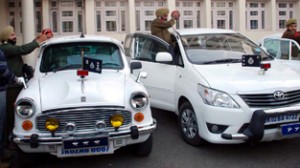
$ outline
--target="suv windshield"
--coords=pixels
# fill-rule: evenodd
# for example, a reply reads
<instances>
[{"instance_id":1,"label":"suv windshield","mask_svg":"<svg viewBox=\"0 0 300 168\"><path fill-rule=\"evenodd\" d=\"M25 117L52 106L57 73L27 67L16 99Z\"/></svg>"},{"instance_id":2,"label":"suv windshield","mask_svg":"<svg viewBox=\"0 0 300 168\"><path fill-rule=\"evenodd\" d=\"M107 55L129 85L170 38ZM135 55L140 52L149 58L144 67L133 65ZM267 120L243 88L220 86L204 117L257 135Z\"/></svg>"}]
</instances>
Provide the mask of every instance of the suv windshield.
<instances>
[{"instance_id":1,"label":"suv windshield","mask_svg":"<svg viewBox=\"0 0 300 168\"><path fill-rule=\"evenodd\" d=\"M185 50L189 61L195 64L212 64L233 63L240 63L243 55L260 55L263 60L272 60L273 58L266 54L259 46L252 42L248 39L240 34L236 33L234 34L210 34L190 35L186 35L182 36L182 40L185 46Z\"/></svg>"},{"instance_id":2,"label":"suv windshield","mask_svg":"<svg viewBox=\"0 0 300 168\"><path fill-rule=\"evenodd\" d=\"M41 72L54 72L62 70L74 69L78 69L82 68L83 61L83 57L92 58L98 60L102 60L102 69L123 69L123 64L120 52L119 47L114 44L110 43L92 42L75 42L73 43L69 43L55 44L47 46L44 50L42 54L41 66L40 68Z\"/></svg>"}]
</instances>

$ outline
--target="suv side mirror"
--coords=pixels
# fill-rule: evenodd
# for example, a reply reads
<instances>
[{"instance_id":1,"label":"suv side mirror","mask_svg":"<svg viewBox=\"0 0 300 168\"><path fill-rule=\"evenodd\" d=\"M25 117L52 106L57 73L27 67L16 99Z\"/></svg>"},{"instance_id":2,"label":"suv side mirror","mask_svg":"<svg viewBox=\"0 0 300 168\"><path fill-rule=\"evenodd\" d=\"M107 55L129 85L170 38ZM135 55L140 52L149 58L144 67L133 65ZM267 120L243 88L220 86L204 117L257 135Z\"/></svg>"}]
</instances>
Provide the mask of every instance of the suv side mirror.
<instances>
[{"instance_id":1,"label":"suv side mirror","mask_svg":"<svg viewBox=\"0 0 300 168\"><path fill-rule=\"evenodd\" d=\"M133 70L136 69L141 69L142 67L142 66L141 62L131 62L130 65L130 69L132 74L133 72Z\"/></svg>"},{"instance_id":2,"label":"suv side mirror","mask_svg":"<svg viewBox=\"0 0 300 168\"><path fill-rule=\"evenodd\" d=\"M168 62L173 61L173 58L171 54L167 52L158 52L156 55L155 61L158 62Z\"/></svg>"}]
</instances>

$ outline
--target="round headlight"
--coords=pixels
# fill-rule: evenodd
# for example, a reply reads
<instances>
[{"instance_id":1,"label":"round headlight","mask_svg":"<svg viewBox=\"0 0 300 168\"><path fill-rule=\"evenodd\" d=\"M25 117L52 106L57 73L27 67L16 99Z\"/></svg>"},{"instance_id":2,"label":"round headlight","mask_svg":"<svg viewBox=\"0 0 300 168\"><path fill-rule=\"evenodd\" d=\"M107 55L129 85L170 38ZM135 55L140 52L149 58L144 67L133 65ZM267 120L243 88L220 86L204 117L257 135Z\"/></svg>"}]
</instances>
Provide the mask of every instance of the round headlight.
<instances>
[{"instance_id":1,"label":"round headlight","mask_svg":"<svg viewBox=\"0 0 300 168\"><path fill-rule=\"evenodd\" d=\"M111 125L116 128L120 127L123 123L124 121L124 117L120 114L115 114L111 116L110 121Z\"/></svg>"},{"instance_id":2,"label":"round headlight","mask_svg":"<svg viewBox=\"0 0 300 168\"><path fill-rule=\"evenodd\" d=\"M59 123L58 119L54 118L47 118L45 124L46 129L51 132L52 132L56 131L59 127Z\"/></svg>"},{"instance_id":3,"label":"round headlight","mask_svg":"<svg viewBox=\"0 0 300 168\"><path fill-rule=\"evenodd\" d=\"M133 108L137 109L141 109L147 106L148 104L148 97L143 93L136 93L138 94L134 94L131 98L130 103Z\"/></svg>"},{"instance_id":4,"label":"round headlight","mask_svg":"<svg viewBox=\"0 0 300 168\"><path fill-rule=\"evenodd\" d=\"M20 100L19 103L18 101L16 105L16 109L15 109L17 114L21 117L24 118L28 118L32 116L34 114L35 110L34 106L32 101L30 100L24 99L26 100Z\"/></svg>"}]
</instances>

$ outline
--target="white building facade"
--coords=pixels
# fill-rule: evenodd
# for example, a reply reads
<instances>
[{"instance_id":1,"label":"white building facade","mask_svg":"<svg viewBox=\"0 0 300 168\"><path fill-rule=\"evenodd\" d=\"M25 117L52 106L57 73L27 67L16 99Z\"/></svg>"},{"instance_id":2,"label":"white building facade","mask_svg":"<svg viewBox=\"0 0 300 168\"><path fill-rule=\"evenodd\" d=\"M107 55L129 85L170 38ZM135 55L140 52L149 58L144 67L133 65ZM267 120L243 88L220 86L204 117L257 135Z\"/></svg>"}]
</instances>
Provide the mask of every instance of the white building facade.
<instances>
[{"instance_id":1,"label":"white building facade","mask_svg":"<svg viewBox=\"0 0 300 168\"><path fill-rule=\"evenodd\" d=\"M150 32L150 26L151 22L155 17L155 10L162 7L167 7L171 11L177 8L181 13L181 18L176 24L176 29L193 28L212 28L231 29L240 32L256 42L262 37L269 34L283 32L285 28L286 19L293 18L300 20L300 0L0 0L0 30L9 25L14 27L20 44L31 41L44 28L50 28L54 31L54 36L59 36L79 34L83 32L86 34L95 34L111 36L123 42L126 34L136 32ZM25 57L26 62L33 65L35 58L31 57Z\"/></svg>"}]
</instances>

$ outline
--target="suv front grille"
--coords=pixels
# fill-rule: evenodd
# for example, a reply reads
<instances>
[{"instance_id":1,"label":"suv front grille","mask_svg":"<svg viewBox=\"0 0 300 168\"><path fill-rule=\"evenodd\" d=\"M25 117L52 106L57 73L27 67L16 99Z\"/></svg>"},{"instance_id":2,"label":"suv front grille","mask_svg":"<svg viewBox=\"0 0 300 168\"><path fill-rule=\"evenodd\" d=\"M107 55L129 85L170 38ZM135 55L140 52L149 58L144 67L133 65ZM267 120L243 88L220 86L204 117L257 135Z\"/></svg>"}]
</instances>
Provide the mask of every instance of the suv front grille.
<instances>
[{"instance_id":1,"label":"suv front grille","mask_svg":"<svg viewBox=\"0 0 300 168\"><path fill-rule=\"evenodd\" d=\"M300 90L296 90L294 91L284 92L284 98L277 100L275 99L274 94L275 93L265 94L241 94L239 95L246 103L249 107L255 108L272 107L276 107L287 106L295 104L300 103Z\"/></svg>"},{"instance_id":2,"label":"suv front grille","mask_svg":"<svg viewBox=\"0 0 300 168\"><path fill-rule=\"evenodd\" d=\"M106 125L106 129L113 129L113 128L110 123L110 118L113 114L117 113L123 115L124 119L123 125L119 128L125 127L131 124L131 112L120 109L98 108L79 108L77 109L68 109L56 110L52 110L49 112L44 112L40 115L37 118L37 128L39 132L49 132L45 127L45 122L47 118L53 117L58 119L59 121L59 129L55 132L60 133L61 133L65 132L64 128L66 124L71 122L76 124L76 132L90 131L94 131L95 129L95 125L96 121L100 120L105 121Z\"/></svg>"}]
</instances>

